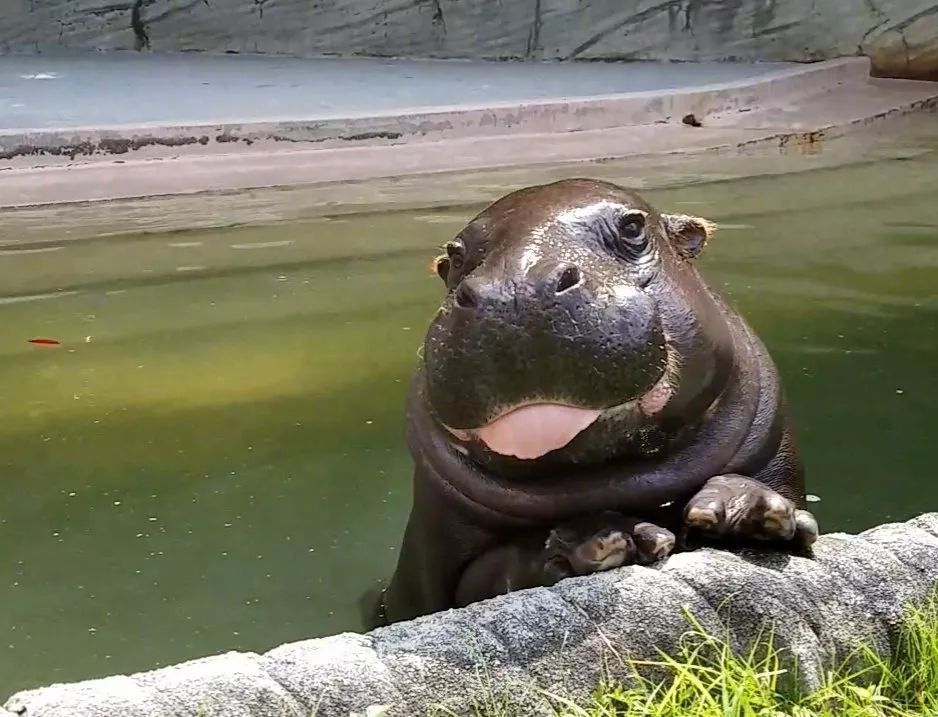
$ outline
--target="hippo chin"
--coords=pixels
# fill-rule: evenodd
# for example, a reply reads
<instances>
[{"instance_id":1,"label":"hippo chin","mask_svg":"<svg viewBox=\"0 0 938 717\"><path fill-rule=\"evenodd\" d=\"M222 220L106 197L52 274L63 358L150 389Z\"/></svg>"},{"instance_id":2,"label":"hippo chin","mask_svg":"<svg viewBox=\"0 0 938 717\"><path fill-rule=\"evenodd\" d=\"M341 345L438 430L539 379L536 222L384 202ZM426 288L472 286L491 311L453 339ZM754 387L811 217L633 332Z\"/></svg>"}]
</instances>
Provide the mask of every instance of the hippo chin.
<instances>
[{"instance_id":1,"label":"hippo chin","mask_svg":"<svg viewBox=\"0 0 938 717\"><path fill-rule=\"evenodd\" d=\"M382 622L406 619L521 588L546 585L595 564L597 570L633 562L652 562L689 545L692 536L730 545L762 540L806 552L818 533L813 517L804 508L803 472L785 412L776 369L762 344L739 316L703 281L693 263L714 229L710 222L696 217L660 213L631 191L603 181L572 179L515 191L490 205L449 242L435 266L448 292L428 331L407 403L408 444L415 463L413 506L395 574L383 597Z\"/></svg>"}]
</instances>

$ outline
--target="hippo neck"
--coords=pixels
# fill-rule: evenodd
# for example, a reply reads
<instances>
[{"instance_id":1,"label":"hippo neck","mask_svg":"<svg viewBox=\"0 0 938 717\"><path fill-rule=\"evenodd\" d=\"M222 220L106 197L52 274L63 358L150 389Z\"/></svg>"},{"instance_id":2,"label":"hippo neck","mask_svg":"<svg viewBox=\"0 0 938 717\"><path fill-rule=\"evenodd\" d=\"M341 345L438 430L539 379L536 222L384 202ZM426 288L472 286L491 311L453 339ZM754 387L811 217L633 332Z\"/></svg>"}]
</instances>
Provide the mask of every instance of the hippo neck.
<instances>
[{"instance_id":1,"label":"hippo neck","mask_svg":"<svg viewBox=\"0 0 938 717\"><path fill-rule=\"evenodd\" d=\"M415 462L424 469L428 479L442 483L436 487L467 510L483 514L497 514L500 520L513 519L520 523L550 521L570 515L594 510L609 509L649 511L701 487L706 480L727 470L744 446L760 440L752 435L759 430L754 423L760 403L765 404L764 396L777 394L777 380L773 371L764 368L764 348L745 323L737 317L730 323L735 359L733 369L722 392L713 404L689 442L670 453L652 461L624 458L593 466L570 465L564 476L541 482L514 479L488 471L456 450L450 440L429 413L423 397L424 374L418 369L408 399L408 443Z\"/></svg>"}]
</instances>

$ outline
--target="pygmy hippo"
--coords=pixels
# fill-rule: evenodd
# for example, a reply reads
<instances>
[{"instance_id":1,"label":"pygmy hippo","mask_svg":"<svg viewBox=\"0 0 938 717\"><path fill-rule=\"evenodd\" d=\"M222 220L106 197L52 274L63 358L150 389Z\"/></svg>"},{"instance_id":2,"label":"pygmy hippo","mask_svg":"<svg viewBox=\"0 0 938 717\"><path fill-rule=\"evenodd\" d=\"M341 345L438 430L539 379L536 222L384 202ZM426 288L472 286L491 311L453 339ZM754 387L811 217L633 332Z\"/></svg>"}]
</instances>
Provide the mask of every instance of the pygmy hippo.
<instances>
[{"instance_id":1,"label":"pygmy hippo","mask_svg":"<svg viewBox=\"0 0 938 717\"><path fill-rule=\"evenodd\" d=\"M407 401L407 442L415 464L413 504L394 576L384 593L378 623L398 621L577 575L627 564L652 562L690 544L690 535L731 546L755 542L808 553L818 533L815 519L806 511L803 473L773 361L745 321L702 279L693 262L714 229L706 219L661 213L629 189L602 181L570 179L511 192L478 214L445 248L435 267L448 292L428 331Z\"/></svg>"}]
</instances>

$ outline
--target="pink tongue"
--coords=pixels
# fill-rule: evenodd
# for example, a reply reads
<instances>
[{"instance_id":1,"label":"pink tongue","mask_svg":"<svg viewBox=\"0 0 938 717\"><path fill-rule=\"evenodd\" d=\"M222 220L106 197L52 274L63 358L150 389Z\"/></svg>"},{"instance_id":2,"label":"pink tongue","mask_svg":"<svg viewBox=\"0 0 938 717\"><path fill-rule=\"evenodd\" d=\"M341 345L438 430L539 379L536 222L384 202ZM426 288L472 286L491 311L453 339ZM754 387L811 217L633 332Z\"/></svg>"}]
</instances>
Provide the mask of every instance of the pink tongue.
<instances>
[{"instance_id":1,"label":"pink tongue","mask_svg":"<svg viewBox=\"0 0 938 717\"><path fill-rule=\"evenodd\" d=\"M477 429L471 431L494 452L523 459L535 459L566 445L578 434L594 422L601 414L602 410L578 408L556 404L535 404L516 409Z\"/></svg>"}]
</instances>

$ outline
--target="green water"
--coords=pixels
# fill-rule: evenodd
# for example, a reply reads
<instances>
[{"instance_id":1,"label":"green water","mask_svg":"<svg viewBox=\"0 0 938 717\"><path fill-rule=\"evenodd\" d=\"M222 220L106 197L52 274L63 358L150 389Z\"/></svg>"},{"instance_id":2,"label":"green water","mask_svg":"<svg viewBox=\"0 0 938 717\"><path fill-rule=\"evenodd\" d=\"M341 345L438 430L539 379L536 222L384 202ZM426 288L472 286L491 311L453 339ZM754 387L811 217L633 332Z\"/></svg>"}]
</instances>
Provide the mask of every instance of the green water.
<instances>
[{"instance_id":1,"label":"green water","mask_svg":"<svg viewBox=\"0 0 938 717\"><path fill-rule=\"evenodd\" d=\"M15 230L17 215L0 226L0 456L4 492L0 516L0 682L7 692L44 683L139 670L231 649L262 651L279 643L359 627L355 599L376 577L390 573L409 504L410 461L403 444L402 397L423 331L442 292L427 262L479 207L336 214L254 226L141 234L117 229L71 239L65 230L28 242ZM706 277L723 288L765 340L781 369L807 464L809 491L822 499L814 506L824 530L855 530L938 507L933 436L938 418L938 120L909 140L907 159L885 159L840 169L817 169L811 156L792 161L808 172L646 191L662 209L707 215L724 223L703 263ZM503 174L478 190L491 195L556 176L592 174L634 183L628 162ZM35 336L59 339L59 347L43 348L26 342Z\"/></svg>"}]
</instances>

